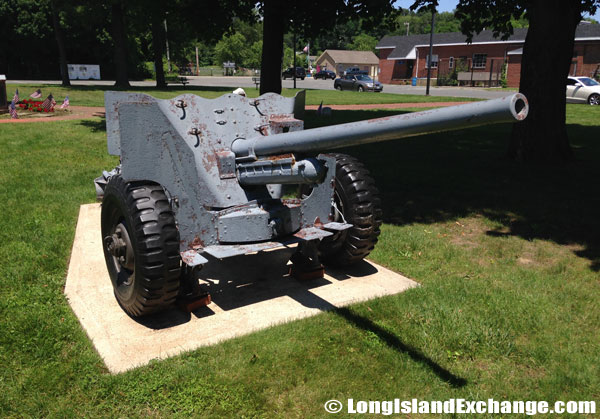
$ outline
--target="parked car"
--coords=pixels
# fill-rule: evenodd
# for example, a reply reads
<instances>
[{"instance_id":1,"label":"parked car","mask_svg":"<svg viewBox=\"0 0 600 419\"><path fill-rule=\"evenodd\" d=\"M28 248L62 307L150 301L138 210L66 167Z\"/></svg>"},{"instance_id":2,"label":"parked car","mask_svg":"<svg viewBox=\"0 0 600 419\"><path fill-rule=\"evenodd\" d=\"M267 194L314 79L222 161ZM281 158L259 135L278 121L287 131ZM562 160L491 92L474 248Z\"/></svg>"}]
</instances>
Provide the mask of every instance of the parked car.
<instances>
[{"instance_id":1,"label":"parked car","mask_svg":"<svg viewBox=\"0 0 600 419\"><path fill-rule=\"evenodd\" d=\"M344 75L354 75L359 74L368 75L368 72L360 69L359 67L349 67L351 68L347 68L344 72Z\"/></svg>"},{"instance_id":2,"label":"parked car","mask_svg":"<svg viewBox=\"0 0 600 419\"><path fill-rule=\"evenodd\" d=\"M304 80L306 76L306 72L304 68L302 67L295 67L296 76L297 80L299 78L302 80ZM293 78L294 71L294 67L291 67L282 72L282 77L284 80L288 78Z\"/></svg>"},{"instance_id":3,"label":"parked car","mask_svg":"<svg viewBox=\"0 0 600 419\"><path fill-rule=\"evenodd\" d=\"M368 91L381 92L383 88L382 84L374 80L370 77L362 74L355 75L351 74L352 75L346 75L334 81L334 88L337 90L345 90Z\"/></svg>"},{"instance_id":4,"label":"parked car","mask_svg":"<svg viewBox=\"0 0 600 419\"><path fill-rule=\"evenodd\" d=\"M600 83L589 77L568 77L566 88L566 98L568 103L587 103L591 105L600 105Z\"/></svg>"},{"instance_id":5,"label":"parked car","mask_svg":"<svg viewBox=\"0 0 600 419\"><path fill-rule=\"evenodd\" d=\"M314 79L318 79L320 78L325 79L325 80L330 78L330 79L334 80L336 77L336 76L335 72L328 70L321 70L314 75Z\"/></svg>"}]
</instances>

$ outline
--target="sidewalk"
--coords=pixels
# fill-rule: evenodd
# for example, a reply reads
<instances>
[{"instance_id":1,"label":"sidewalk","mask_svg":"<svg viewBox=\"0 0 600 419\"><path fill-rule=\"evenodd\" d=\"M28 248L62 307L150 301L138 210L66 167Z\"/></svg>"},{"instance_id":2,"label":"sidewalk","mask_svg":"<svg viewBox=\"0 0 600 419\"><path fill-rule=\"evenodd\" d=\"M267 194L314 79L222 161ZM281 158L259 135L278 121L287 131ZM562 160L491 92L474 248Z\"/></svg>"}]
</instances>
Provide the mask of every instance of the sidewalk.
<instances>
[{"instance_id":1,"label":"sidewalk","mask_svg":"<svg viewBox=\"0 0 600 419\"><path fill-rule=\"evenodd\" d=\"M334 110L355 110L378 109L393 109L416 108L432 108L452 106L459 105L472 102L420 102L416 103L391 103L381 104L337 105L323 105ZM318 109L318 105L308 105L304 107L307 110L314 110Z\"/></svg>"}]
</instances>

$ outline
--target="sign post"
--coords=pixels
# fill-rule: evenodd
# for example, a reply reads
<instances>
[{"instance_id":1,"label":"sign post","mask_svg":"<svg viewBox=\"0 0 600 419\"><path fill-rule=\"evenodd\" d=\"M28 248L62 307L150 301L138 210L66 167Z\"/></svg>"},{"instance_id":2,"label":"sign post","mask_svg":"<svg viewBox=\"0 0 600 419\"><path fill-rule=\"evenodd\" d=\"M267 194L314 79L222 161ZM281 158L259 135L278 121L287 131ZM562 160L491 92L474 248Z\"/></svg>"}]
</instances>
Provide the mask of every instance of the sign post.
<instances>
[{"instance_id":1,"label":"sign post","mask_svg":"<svg viewBox=\"0 0 600 419\"><path fill-rule=\"evenodd\" d=\"M223 62L223 67L225 70L225 76L233 75L233 72L235 68L235 63L233 62ZM229 74L230 72L231 69L231 74Z\"/></svg>"}]
</instances>

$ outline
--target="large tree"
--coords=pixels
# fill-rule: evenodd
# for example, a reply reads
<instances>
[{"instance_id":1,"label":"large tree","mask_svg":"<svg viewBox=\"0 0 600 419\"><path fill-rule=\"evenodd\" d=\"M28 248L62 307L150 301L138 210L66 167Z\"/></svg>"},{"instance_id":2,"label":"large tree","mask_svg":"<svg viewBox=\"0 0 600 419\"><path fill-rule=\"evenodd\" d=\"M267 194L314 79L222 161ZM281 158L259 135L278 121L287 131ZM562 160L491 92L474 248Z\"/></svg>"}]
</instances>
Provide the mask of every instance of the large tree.
<instances>
[{"instance_id":1,"label":"large tree","mask_svg":"<svg viewBox=\"0 0 600 419\"><path fill-rule=\"evenodd\" d=\"M163 58L165 46L165 38L164 21L167 14L162 1L149 1L145 3L151 16L151 25L150 23L152 38L152 48L155 72L156 87L162 88L167 86L163 65Z\"/></svg>"},{"instance_id":2,"label":"large tree","mask_svg":"<svg viewBox=\"0 0 600 419\"><path fill-rule=\"evenodd\" d=\"M60 71L62 82L62 86L71 86L68 71L67 58L65 40L63 29L61 24L60 11L61 2L56 0L50 2L50 10L55 37L59 54Z\"/></svg>"},{"instance_id":3,"label":"large tree","mask_svg":"<svg viewBox=\"0 0 600 419\"><path fill-rule=\"evenodd\" d=\"M127 31L126 31L124 6L122 0L113 0L111 7L111 32L114 48L115 80L116 78L115 86L125 88L130 87L128 76L127 55Z\"/></svg>"},{"instance_id":4,"label":"large tree","mask_svg":"<svg viewBox=\"0 0 600 419\"><path fill-rule=\"evenodd\" d=\"M387 16L391 16L395 10L393 6L394 0L330 0L325 2L318 0L310 0L288 3L275 0L264 0L258 4L263 17L263 47L261 69L260 93L272 92L281 93L281 70L283 55L283 41L286 30L291 29L299 33L306 40L314 39L318 34L328 30L337 23L353 19L362 18L363 27L372 27L378 25L383 27L388 23Z\"/></svg>"},{"instance_id":5,"label":"large tree","mask_svg":"<svg viewBox=\"0 0 600 419\"><path fill-rule=\"evenodd\" d=\"M520 90L527 97L530 107L529 115L526 120L513 126L508 153L510 157L520 161L553 162L570 160L572 153L566 129L566 107L565 84L571 63L576 29L584 13L593 14L600 5L600 0L460 0L456 9L456 15L461 21L462 32L470 39L473 33L489 28L505 40L513 31L513 21L524 16L530 22L522 55ZM416 0L412 7L437 7L438 0Z\"/></svg>"}]
</instances>

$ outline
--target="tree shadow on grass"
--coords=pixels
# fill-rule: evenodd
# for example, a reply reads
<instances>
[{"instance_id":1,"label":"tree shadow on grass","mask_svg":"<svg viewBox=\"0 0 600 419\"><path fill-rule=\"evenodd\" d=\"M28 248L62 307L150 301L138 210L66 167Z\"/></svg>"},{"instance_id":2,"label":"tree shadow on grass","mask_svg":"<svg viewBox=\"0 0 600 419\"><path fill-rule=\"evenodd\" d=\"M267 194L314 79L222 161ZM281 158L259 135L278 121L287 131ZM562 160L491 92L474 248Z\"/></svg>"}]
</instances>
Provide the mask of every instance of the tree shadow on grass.
<instances>
[{"instance_id":1,"label":"tree shadow on grass","mask_svg":"<svg viewBox=\"0 0 600 419\"><path fill-rule=\"evenodd\" d=\"M88 128L93 132L106 132L106 120L105 116L100 118L92 119L83 119L79 121L78 120L78 124Z\"/></svg>"},{"instance_id":2,"label":"tree shadow on grass","mask_svg":"<svg viewBox=\"0 0 600 419\"><path fill-rule=\"evenodd\" d=\"M384 209L384 222L398 225L442 222L476 214L481 214L504 225L501 232L487 232L491 235L514 235L528 240L541 239L572 247L576 255L589 260L591 269L600 272L600 218L598 214L600 207L600 196L598 185L600 175L600 126L567 125L576 158L570 163L544 166L519 164L504 157L510 132L510 124L500 124L459 131L440 133L388 142L349 148L343 151L360 157L370 170L381 192ZM379 111L373 112L335 111L338 122L393 115L398 112Z\"/></svg>"},{"instance_id":3,"label":"tree shadow on grass","mask_svg":"<svg viewBox=\"0 0 600 419\"><path fill-rule=\"evenodd\" d=\"M426 366L442 380L447 383L452 387L457 388L463 387L467 384L467 380L454 374L427 356L417 349L406 344L396 335L382 328L367 318L354 313L351 309L344 307L335 310L336 315L337 314L355 326L365 331L373 333L383 342L389 347L401 353L405 353L414 361Z\"/></svg>"}]
</instances>

